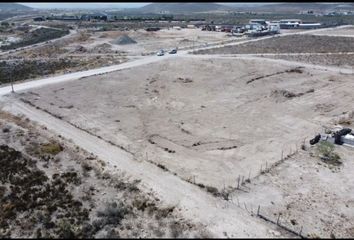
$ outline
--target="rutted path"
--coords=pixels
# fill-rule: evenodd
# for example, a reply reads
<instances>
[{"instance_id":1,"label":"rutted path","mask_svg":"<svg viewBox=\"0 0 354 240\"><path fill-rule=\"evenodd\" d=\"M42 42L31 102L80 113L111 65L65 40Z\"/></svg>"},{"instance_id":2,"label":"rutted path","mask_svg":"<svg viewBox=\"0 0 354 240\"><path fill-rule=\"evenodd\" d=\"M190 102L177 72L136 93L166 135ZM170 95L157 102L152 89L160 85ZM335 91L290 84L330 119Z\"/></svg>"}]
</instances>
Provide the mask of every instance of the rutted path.
<instances>
[{"instance_id":1,"label":"rutted path","mask_svg":"<svg viewBox=\"0 0 354 240\"><path fill-rule=\"evenodd\" d=\"M50 130L70 140L75 144L96 155L101 159L105 161L110 168L114 171L115 167L127 173L134 178L142 180L142 187L148 190L152 189L165 204L174 205L183 212L183 215L190 220L206 224L208 229L217 237L274 237L271 231L281 231L273 225L251 216L246 212L232 203L216 198L195 186L186 182L175 176L147 162L134 159L131 155L112 145L79 129L44 112L11 98L6 103L3 110L17 114L22 114L34 121L45 126ZM280 235L291 237L287 232Z\"/></svg>"}]
</instances>

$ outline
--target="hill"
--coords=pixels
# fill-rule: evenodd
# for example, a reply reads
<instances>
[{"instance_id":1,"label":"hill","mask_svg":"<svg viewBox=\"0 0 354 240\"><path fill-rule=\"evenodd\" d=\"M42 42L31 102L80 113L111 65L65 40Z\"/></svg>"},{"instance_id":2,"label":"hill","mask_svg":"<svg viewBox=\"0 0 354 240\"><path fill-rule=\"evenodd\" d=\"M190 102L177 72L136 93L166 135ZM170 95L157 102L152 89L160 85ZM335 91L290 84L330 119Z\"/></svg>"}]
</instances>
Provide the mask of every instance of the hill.
<instances>
[{"instance_id":1,"label":"hill","mask_svg":"<svg viewBox=\"0 0 354 240\"><path fill-rule=\"evenodd\" d=\"M0 3L0 9L1 11L18 10L30 10L33 8L30 8L30 7L15 3Z\"/></svg>"},{"instance_id":2,"label":"hill","mask_svg":"<svg viewBox=\"0 0 354 240\"><path fill-rule=\"evenodd\" d=\"M219 11L225 10L229 10L233 9L229 7L224 5L212 3L154 3L147 5L140 8L140 12L151 13L181 13L202 12Z\"/></svg>"}]
</instances>

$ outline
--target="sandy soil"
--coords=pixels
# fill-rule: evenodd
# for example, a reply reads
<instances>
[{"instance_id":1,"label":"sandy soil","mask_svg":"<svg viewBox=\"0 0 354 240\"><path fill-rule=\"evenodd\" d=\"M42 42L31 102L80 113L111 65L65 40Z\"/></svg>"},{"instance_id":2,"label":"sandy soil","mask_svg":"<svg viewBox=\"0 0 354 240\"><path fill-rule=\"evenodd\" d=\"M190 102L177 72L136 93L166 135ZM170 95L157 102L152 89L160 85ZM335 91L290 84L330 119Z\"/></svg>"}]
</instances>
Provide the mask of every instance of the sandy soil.
<instances>
[{"instance_id":1,"label":"sandy soil","mask_svg":"<svg viewBox=\"0 0 354 240\"><path fill-rule=\"evenodd\" d=\"M279 65L252 60L217 60L172 59L161 63L157 63L100 76L86 78L79 81L49 86L26 93L22 97L76 125L117 144L122 146L137 157L161 165L186 180L219 188L234 187L239 176L257 175L261 168L280 160L282 150L286 153L298 146L303 139L311 136L335 116L352 109L349 76L330 76L325 72ZM319 113L316 106L328 102L330 98L334 108ZM283 89L297 94L302 93L302 97L288 98L283 96ZM341 92L342 100L336 98L337 92ZM197 96L194 89L198 89ZM344 105L343 98L347 99Z\"/></svg>"},{"instance_id":2,"label":"sandy soil","mask_svg":"<svg viewBox=\"0 0 354 240\"><path fill-rule=\"evenodd\" d=\"M307 142L306 151L301 150L283 163L254 179L248 184L242 187L242 191L236 191L232 196L233 199L238 199L242 207L245 202L248 209L256 209L260 205L260 213L276 222L279 215L281 224L286 226L299 232L302 228L303 235L309 237L332 238L349 238L354 236L353 226L354 214L351 210L354 206L354 198L351 190L354 186L354 179L351 177L354 165L353 148L342 146L337 146L335 151L341 156L342 165L338 166L333 166L322 161L318 158L310 155L315 152L316 146L310 147Z\"/></svg>"},{"instance_id":3,"label":"sandy soil","mask_svg":"<svg viewBox=\"0 0 354 240\"><path fill-rule=\"evenodd\" d=\"M197 226L201 224L217 237L278 237L295 236L256 216L258 205L262 215L276 222L279 215L281 224L297 232L302 229L302 235L310 237L353 237L353 212L352 176L353 166L353 149L345 147L335 147L343 162L340 166L327 165L312 154L317 147L300 147L316 134L339 124L353 128L353 72L343 64L330 67L301 62L295 62L244 55L238 57L221 55L187 55L181 51L178 55L161 57L153 56L115 66L19 85L19 89L28 91L3 98L2 108L7 111L24 114L31 119L48 127L49 131L60 133L66 139L103 159L111 173L121 168L134 179L140 179L143 192L151 191L164 203L172 204L184 218ZM236 53L288 53L290 48L295 53L327 52L352 51L351 38L302 35L272 38L221 48L222 52L226 49L237 49ZM135 49L123 48L131 55L138 55L152 48L173 45L184 30L175 33L165 30L155 33L161 35L154 44L148 35L135 32L137 38L146 38L145 45ZM116 38L119 34L115 32L105 32L102 38L95 35L82 42L86 48L91 50ZM9 89L1 88L0 93L5 94ZM157 235L148 231L147 237ZM236 189L241 178L241 189ZM53 84L43 85L53 79ZM321 46L314 48L314 41ZM185 34L191 37L193 30ZM90 54L100 54L95 50ZM218 54L220 50L210 52ZM265 49L265 42L270 43Z\"/></svg>"}]
</instances>

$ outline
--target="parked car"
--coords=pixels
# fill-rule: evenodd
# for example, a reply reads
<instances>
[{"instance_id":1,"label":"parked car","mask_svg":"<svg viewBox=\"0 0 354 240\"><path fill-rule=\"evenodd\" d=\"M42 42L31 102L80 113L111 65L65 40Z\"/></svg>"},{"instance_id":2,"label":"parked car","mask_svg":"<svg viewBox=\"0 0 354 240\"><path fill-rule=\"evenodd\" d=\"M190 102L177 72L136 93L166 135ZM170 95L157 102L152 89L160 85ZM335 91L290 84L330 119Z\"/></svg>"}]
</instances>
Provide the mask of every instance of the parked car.
<instances>
[{"instance_id":1,"label":"parked car","mask_svg":"<svg viewBox=\"0 0 354 240\"><path fill-rule=\"evenodd\" d=\"M171 54L176 54L177 53L177 49L173 49L168 53Z\"/></svg>"},{"instance_id":2,"label":"parked car","mask_svg":"<svg viewBox=\"0 0 354 240\"><path fill-rule=\"evenodd\" d=\"M161 49L157 54L157 56L163 56L164 54L164 50Z\"/></svg>"}]
</instances>

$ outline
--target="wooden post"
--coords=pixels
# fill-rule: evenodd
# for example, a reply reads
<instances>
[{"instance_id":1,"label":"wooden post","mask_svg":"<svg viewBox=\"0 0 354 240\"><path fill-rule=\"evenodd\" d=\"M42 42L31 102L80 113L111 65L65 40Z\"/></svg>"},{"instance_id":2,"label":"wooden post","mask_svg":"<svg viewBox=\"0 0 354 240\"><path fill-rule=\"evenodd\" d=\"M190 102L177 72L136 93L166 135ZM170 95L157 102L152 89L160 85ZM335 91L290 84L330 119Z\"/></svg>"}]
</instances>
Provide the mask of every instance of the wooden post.
<instances>
[{"instance_id":1,"label":"wooden post","mask_svg":"<svg viewBox=\"0 0 354 240\"><path fill-rule=\"evenodd\" d=\"M237 189L239 189L240 177L240 176L239 174L238 181Z\"/></svg>"},{"instance_id":2,"label":"wooden post","mask_svg":"<svg viewBox=\"0 0 354 240\"><path fill-rule=\"evenodd\" d=\"M279 225L280 215L280 213L279 213L277 221L277 225Z\"/></svg>"},{"instance_id":3,"label":"wooden post","mask_svg":"<svg viewBox=\"0 0 354 240\"><path fill-rule=\"evenodd\" d=\"M257 212L257 216L259 216L260 209L260 205L259 204Z\"/></svg>"}]
</instances>

